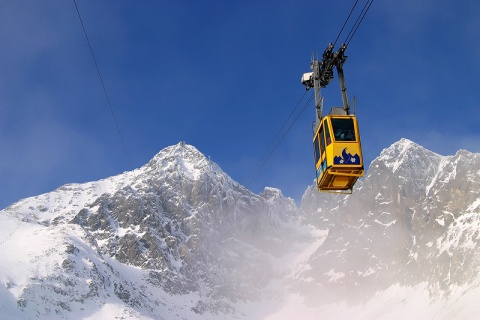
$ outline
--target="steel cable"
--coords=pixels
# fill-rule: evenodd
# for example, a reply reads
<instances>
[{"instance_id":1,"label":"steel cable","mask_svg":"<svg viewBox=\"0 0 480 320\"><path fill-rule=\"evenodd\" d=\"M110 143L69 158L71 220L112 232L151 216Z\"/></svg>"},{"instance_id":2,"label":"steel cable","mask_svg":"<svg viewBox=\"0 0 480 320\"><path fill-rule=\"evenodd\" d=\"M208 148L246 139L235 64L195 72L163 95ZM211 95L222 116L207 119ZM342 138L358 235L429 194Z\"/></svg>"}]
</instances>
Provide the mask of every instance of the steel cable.
<instances>
[{"instance_id":1,"label":"steel cable","mask_svg":"<svg viewBox=\"0 0 480 320\"><path fill-rule=\"evenodd\" d=\"M263 161L261 165L257 170L253 170L254 174L249 181L246 186L248 188L272 156L276 150L294 126L298 121L312 100L314 95L312 94L310 97L293 121L277 142L274 147ZM291 113L289 119L293 113L296 109L307 93L304 94L294 109ZM271 146L285 125L288 120L287 120L279 131L276 136L272 141ZM267 150L264 155L267 153L268 149Z\"/></svg>"},{"instance_id":2,"label":"steel cable","mask_svg":"<svg viewBox=\"0 0 480 320\"><path fill-rule=\"evenodd\" d=\"M123 137L112 105L108 94L96 60L92 47L87 34L79 9L77 5L76 0L73 0L80 22L87 42L92 58L96 68L97 72L99 78L109 107L114 121L121 141L129 163L132 170L134 168Z\"/></svg>"}]
</instances>

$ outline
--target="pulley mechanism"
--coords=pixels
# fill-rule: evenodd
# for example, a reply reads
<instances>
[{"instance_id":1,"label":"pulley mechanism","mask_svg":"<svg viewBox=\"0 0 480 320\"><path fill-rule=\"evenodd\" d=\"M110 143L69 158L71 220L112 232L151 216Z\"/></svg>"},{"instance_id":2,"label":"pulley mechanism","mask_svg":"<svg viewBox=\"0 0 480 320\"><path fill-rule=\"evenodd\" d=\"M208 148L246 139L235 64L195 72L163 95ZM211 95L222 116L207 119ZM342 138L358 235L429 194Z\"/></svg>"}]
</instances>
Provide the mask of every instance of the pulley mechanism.
<instances>
[{"instance_id":1,"label":"pulley mechanism","mask_svg":"<svg viewBox=\"0 0 480 320\"><path fill-rule=\"evenodd\" d=\"M302 77L302 84L305 85L306 89L315 88L315 101L317 113L317 122L322 119L323 105L323 99L320 95L320 89L325 87L333 80L334 76L333 68L336 68L339 80L342 98L343 106L346 115L350 115L350 109L343 70L343 65L348 57L345 56L346 44L344 44L339 48L337 52L333 52L334 46L331 42L322 55L322 59L320 62L314 53L312 56L311 68L312 72L305 73Z\"/></svg>"}]
</instances>

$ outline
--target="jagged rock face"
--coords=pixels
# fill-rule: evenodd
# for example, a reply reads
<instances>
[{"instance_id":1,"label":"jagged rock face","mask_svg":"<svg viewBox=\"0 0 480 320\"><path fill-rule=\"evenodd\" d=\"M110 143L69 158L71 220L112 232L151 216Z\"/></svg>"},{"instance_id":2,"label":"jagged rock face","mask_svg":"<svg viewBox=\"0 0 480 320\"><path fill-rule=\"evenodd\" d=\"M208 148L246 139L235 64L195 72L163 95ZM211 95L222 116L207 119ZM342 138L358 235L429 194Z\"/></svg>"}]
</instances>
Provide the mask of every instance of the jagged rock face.
<instances>
[{"instance_id":1,"label":"jagged rock face","mask_svg":"<svg viewBox=\"0 0 480 320\"><path fill-rule=\"evenodd\" d=\"M163 319L246 318L246 310L277 302L276 308L282 309L285 296L300 294L316 308L347 300L350 304L364 302L401 286L427 288L433 301L441 301L453 291L469 294L470 298L480 291L479 267L480 209L480 155L461 150L455 156L444 157L433 153L404 138L385 150L372 163L366 176L358 182L351 196L320 193L311 185L303 195L301 211L277 189L267 188L257 196L237 183L193 147L183 143L164 149L144 166L136 170L96 182L66 185L50 193L19 201L0 212L0 310L8 310L18 318L69 318L73 315L78 318L98 317L102 314L91 314L107 305L120 306L119 318ZM266 308L258 313L264 316L276 310ZM451 312L459 308L454 303Z\"/></svg>"},{"instance_id":2,"label":"jagged rock face","mask_svg":"<svg viewBox=\"0 0 480 320\"><path fill-rule=\"evenodd\" d=\"M319 291L325 302L347 297L352 301L365 300L394 283L412 285L428 281L432 295L447 294L450 287L464 284L474 277L480 266L480 259L475 249L479 246L480 236L478 230L480 206L480 155L460 150L456 155L445 157L433 153L404 138L387 149L372 162L367 175L357 183L352 196L320 194L311 187L303 196L302 209L311 222L330 231L324 243L310 259L310 269L303 272L296 282L297 286Z\"/></svg>"},{"instance_id":3,"label":"jagged rock face","mask_svg":"<svg viewBox=\"0 0 480 320\"><path fill-rule=\"evenodd\" d=\"M270 255L282 254L294 234L288 232L290 220L298 219L299 212L292 199L285 198L278 189L268 188L260 195L255 195L234 181L218 167L192 146L181 143L163 150L142 168L105 180L79 185L67 185L51 193L18 202L5 210L12 215L29 217L31 224L40 222L47 228L64 231L72 239L83 238L81 243L64 238L65 248L57 248L61 257L52 272L63 275L58 282L75 284L61 289L67 292L76 286L85 287L81 295L71 293L72 299L60 300L63 304L56 311L58 315L73 309L72 304L87 299L105 299L111 293L128 305L149 313L153 312L152 306L164 303L155 298L154 291L160 289L170 294L185 295L193 292L202 296L193 308L195 313L218 312L235 315L235 310L230 304L237 300L250 300L258 298L261 290L273 275ZM142 279L140 283L130 282L122 277L115 267L117 263L137 267ZM31 302L35 293L42 291L26 285L20 299L22 310L37 308ZM81 283L83 275L91 280L87 288ZM95 258L89 257L86 247L93 247ZM51 285L54 280L39 280ZM44 310L39 312L48 315L50 311Z\"/></svg>"},{"instance_id":4,"label":"jagged rock face","mask_svg":"<svg viewBox=\"0 0 480 320\"><path fill-rule=\"evenodd\" d=\"M298 214L293 201L285 198L278 191L268 189L258 197L234 181L191 146L181 144L162 151L146 165L130 184L112 194L104 194L79 212L70 222L80 225L90 232L97 240L101 253L113 257L120 262L157 271L169 271L186 278L176 286L163 288L172 293L185 293L191 290L199 290L202 281L210 287L218 287L224 296L234 299L248 299L252 294L251 289L262 285L255 278L264 276L270 266L258 253L240 260L231 256L228 252L242 251L243 242L254 246L274 237L287 221ZM157 272L152 272L155 281L163 277ZM249 274L251 281L245 281L244 274Z\"/></svg>"}]
</instances>

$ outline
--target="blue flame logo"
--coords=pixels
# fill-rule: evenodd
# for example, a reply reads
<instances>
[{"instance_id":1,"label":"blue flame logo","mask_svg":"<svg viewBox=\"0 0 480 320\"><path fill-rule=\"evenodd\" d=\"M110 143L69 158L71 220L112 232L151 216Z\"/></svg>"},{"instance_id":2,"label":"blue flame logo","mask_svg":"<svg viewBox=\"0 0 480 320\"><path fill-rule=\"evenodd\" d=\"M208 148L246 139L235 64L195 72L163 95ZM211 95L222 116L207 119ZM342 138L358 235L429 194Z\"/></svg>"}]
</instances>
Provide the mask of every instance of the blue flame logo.
<instances>
[{"instance_id":1,"label":"blue flame logo","mask_svg":"<svg viewBox=\"0 0 480 320\"><path fill-rule=\"evenodd\" d=\"M342 152L342 156L335 156L334 159L334 164L347 165L356 164L360 164L360 158L358 154L353 155L350 153L348 153L347 148L344 148Z\"/></svg>"}]
</instances>

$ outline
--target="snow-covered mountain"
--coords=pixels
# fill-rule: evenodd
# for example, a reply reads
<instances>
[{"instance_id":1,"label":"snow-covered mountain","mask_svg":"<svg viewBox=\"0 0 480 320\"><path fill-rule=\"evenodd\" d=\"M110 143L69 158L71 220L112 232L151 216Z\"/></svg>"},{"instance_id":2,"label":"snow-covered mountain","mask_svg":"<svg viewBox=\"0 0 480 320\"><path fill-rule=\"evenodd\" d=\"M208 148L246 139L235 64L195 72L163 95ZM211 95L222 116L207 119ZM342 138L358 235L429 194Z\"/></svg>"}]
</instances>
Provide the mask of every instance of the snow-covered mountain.
<instances>
[{"instance_id":1,"label":"snow-covered mountain","mask_svg":"<svg viewBox=\"0 0 480 320\"><path fill-rule=\"evenodd\" d=\"M233 302L238 300L247 301L258 298L261 290L274 272L271 257L283 254L291 241L288 222L298 219L298 211L292 199L285 198L278 189L268 188L259 195L255 195L234 181L192 146L180 143L163 150L142 168L97 182L66 185L52 192L20 201L1 211L0 272L2 309L15 310L14 316L72 318L72 314L79 318L101 315L106 309L120 306L124 317L142 316L160 319L204 317L207 313L239 316Z\"/></svg>"},{"instance_id":2,"label":"snow-covered mountain","mask_svg":"<svg viewBox=\"0 0 480 320\"><path fill-rule=\"evenodd\" d=\"M408 140L402 139L385 150L372 163L366 176L358 182L352 195L336 195L320 193L312 186L305 191L300 209L277 189L267 188L260 194L254 194L236 182L192 146L182 143L163 149L146 165L136 170L95 182L65 185L52 192L19 201L0 212L0 313L3 319L34 318L103 319L107 318L142 319L386 319L430 319L473 318L480 310L473 302L480 298L479 256L478 249L480 234L480 155L461 150L454 156L437 155Z\"/></svg>"},{"instance_id":3,"label":"snow-covered mountain","mask_svg":"<svg viewBox=\"0 0 480 320\"><path fill-rule=\"evenodd\" d=\"M406 139L402 139L384 151L371 164L367 176L358 183L352 196L335 196L317 193L312 187L303 195L302 208L310 222L322 229L327 229L329 233L322 246L310 257L306 268L296 277L296 285L304 292L315 292L315 303L323 304L344 299L351 303L364 303L395 285L402 287L422 287L431 302L444 302L443 308L453 313L441 314L440 318L451 319L477 308L471 305L461 312L457 299L471 302L469 298L480 298L478 273L480 269L480 156L461 149L453 156L440 156Z\"/></svg>"}]
</instances>

